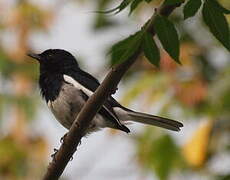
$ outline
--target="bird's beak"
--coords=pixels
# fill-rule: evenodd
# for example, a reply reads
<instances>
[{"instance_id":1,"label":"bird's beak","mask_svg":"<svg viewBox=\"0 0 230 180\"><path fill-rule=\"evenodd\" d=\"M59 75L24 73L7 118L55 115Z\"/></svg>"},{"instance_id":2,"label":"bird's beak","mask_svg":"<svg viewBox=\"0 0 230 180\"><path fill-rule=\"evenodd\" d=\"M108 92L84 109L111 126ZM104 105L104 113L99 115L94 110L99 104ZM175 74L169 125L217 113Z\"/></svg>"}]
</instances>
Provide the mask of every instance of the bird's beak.
<instances>
[{"instance_id":1,"label":"bird's beak","mask_svg":"<svg viewBox=\"0 0 230 180\"><path fill-rule=\"evenodd\" d=\"M27 53L28 56L35 59L39 61L41 60L41 56L39 54L31 53Z\"/></svg>"}]
</instances>

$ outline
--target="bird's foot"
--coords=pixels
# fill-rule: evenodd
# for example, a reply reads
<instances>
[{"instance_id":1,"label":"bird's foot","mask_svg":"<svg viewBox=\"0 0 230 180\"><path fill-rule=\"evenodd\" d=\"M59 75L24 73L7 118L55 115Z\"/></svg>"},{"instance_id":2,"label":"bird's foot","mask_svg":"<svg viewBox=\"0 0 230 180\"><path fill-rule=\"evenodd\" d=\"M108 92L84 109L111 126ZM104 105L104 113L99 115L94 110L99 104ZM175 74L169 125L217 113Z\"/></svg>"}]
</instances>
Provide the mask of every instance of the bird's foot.
<instances>
[{"instance_id":1,"label":"bird's foot","mask_svg":"<svg viewBox=\"0 0 230 180\"><path fill-rule=\"evenodd\" d=\"M60 142L60 143L64 143L66 137L68 133L65 133L64 136L61 137Z\"/></svg>"},{"instance_id":2,"label":"bird's foot","mask_svg":"<svg viewBox=\"0 0 230 180\"><path fill-rule=\"evenodd\" d=\"M55 153L51 154L51 159L52 157L55 162L56 162L56 158L55 157L58 151L58 149L54 148L54 152Z\"/></svg>"},{"instance_id":3,"label":"bird's foot","mask_svg":"<svg viewBox=\"0 0 230 180\"><path fill-rule=\"evenodd\" d=\"M73 160L73 156L71 156L69 161L72 161ZM74 152L78 151L77 150L77 148L75 148ZM80 146L81 141L79 144Z\"/></svg>"}]
</instances>

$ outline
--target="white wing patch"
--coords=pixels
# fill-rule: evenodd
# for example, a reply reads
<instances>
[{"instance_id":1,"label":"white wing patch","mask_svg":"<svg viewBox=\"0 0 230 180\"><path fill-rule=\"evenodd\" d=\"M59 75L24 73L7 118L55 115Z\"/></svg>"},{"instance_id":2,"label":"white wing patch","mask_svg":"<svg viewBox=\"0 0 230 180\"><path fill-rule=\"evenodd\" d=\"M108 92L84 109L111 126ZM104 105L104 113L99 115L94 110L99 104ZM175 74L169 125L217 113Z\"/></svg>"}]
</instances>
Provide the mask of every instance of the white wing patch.
<instances>
[{"instance_id":1,"label":"white wing patch","mask_svg":"<svg viewBox=\"0 0 230 180\"><path fill-rule=\"evenodd\" d=\"M82 85L75 80L71 77L67 75L64 74L63 76L65 81L71 84L78 89L82 90L86 95L90 96L94 93L93 92Z\"/></svg>"}]
</instances>

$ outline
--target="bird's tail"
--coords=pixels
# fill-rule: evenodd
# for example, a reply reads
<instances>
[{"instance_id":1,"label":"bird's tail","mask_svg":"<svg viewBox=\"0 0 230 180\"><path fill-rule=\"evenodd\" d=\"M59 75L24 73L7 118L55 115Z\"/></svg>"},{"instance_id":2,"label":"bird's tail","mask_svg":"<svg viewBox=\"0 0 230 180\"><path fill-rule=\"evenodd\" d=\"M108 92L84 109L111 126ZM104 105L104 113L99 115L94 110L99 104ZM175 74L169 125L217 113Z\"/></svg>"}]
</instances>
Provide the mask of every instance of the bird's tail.
<instances>
[{"instance_id":1,"label":"bird's tail","mask_svg":"<svg viewBox=\"0 0 230 180\"><path fill-rule=\"evenodd\" d=\"M151 125L157 126L163 128L175 131L180 131L180 128L183 127L183 124L177 121L161 117L147 114L145 113L136 112L132 111L128 111L129 120L132 121L146 124Z\"/></svg>"},{"instance_id":2,"label":"bird's tail","mask_svg":"<svg viewBox=\"0 0 230 180\"><path fill-rule=\"evenodd\" d=\"M141 123L151 125L156 126L167 129L175 131L180 131L180 128L183 127L183 124L177 121L166 118L161 117L148 114L144 113L137 112L126 109L126 110L119 108L115 108L117 109L114 109L116 113L119 117L120 120L124 122L128 121L132 121Z\"/></svg>"}]
</instances>

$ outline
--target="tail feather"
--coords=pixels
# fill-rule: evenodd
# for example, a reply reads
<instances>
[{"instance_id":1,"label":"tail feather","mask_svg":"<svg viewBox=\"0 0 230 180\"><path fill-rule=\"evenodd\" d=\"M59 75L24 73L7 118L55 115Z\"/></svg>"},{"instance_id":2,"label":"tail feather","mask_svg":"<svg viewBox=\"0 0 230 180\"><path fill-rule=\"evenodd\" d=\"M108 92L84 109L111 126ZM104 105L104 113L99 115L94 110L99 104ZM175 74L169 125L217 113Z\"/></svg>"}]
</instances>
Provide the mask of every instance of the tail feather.
<instances>
[{"instance_id":1,"label":"tail feather","mask_svg":"<svg viewBox=\"0 0 230 180\"><path fill-rule=\"evenodd\" d=\"M171 130L176 131L180 131L180 128L183 127L183 124L177 121L166 118L161 117L148 114L144 113L138 112L133 111L126 108L115 107L114 110L116 114L119 118L119 120L124 122L128 121L132 121L141 123L151 125L160 127Z\"/></svg>"},{"instance_id":2,"label":"tail feather","mask_svg":"<svg viewBox=\"0 0 230 180\"><path fill-rule=\"evenodd\" d=\"M127 113L131 116L143 118L150 119L162 122L162 123L166 123L174 126L183 127L183 124L177 121L166 118L165 118L158 116L148 114L139 112L135 112L131 111L133 112L129 112Z\"/></svg>"},{"instance_id":3,"label":"tail feather","mask_svg":"<svg viewBox=\"0 0 230 180\"><path fill-rule=\"evenodd\" d=\"M166 118L161 117L147 114L143 113L130 111L129 113L128 111L128 115L130 118L129 120L142 123L156 126L164 128L175 131L180 131L180 128L183 127L183 124L177 121Z\"/></svg>"}]
</instances>

